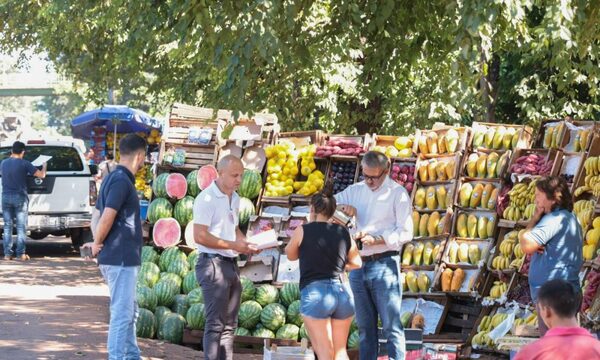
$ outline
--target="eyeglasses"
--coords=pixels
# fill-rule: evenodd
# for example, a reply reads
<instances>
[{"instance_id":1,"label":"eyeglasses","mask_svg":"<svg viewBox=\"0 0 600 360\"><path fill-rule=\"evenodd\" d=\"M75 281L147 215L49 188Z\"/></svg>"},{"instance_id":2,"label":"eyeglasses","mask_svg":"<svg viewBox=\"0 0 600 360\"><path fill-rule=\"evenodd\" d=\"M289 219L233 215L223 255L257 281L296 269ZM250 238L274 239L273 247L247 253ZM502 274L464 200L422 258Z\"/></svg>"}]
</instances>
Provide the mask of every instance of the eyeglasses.
<instances>
[{"instance_id":1,"label":"eyeglasses","mask_svg":"<svg viewBox=\"0 0 600 360\"><path fill-rule=\"evenodd\" d=\"M386 170L384 169L379 175L375 176L369 176L364 173L364 170L363 172L363 176L366 182L367 181L374 181L378 180L385 174Z\"/></svg>"}]
</instances>

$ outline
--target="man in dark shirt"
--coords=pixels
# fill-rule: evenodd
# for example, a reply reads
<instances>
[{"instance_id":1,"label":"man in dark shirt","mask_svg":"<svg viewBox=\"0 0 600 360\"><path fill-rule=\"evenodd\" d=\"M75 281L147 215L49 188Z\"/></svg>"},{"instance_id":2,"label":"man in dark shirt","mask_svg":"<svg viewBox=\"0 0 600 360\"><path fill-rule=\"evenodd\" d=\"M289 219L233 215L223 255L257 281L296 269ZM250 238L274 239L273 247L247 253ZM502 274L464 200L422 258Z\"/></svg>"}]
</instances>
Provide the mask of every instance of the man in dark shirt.
<instances>
[{"instance_id":1,"label":"man in dark shirt","mask_svg":"<svg viewBox=\"0 0 600 360\"><path fill-rule=\"evenodd\" d=\"M13 220L16 220L17 236L17 241L16 258L20 260L28 260L29 256L25 254L25 244L27 223L28 207L29 200L27 192L27 176L34 176L40 178L44 178L46 174L46 163L44 163L42 170L39 170L28 161L23 159L25 152L25 143L18 141L13 143L11 156L2 162L0 167L2 175L2 209L4 224L3 244L4 248L4 260L11 260L14 254L12 236Z\"/></svg>"},{"instance_id":2,"label":"man in dark shirt","mask_svg":"<svg viewBox=\"0 0 600 360\"><path fill-rule=\"evenodd\" d=\"M101 187L96 208L100 216L97 222L92 224L94 237L94 242L83 245L92 248L92 256L98 256L98 264L110 291L110 321L108 339L108 359L140 359L140 351L137 344L135 324L138 312L136 300L136 279L141 262L142 234L139 201L135 187L135 174L143 167L147 145L145 140L137 135L131 134L124 137L119 143L120 153L120 161L116 169L107 176Z\"/></svg>"}]
</instances>

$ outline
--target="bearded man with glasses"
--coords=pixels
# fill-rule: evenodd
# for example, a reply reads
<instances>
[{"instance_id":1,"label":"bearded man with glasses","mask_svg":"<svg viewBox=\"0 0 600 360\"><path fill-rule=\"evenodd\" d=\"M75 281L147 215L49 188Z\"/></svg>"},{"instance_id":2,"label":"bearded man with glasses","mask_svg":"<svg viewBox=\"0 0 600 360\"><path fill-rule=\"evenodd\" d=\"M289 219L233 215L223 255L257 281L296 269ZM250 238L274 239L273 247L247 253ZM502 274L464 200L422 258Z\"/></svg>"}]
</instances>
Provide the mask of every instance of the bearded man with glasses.
<instances>
[{"instance_id":1,"label":"bearded man with glasses","mask_svg":"<svg viewBox=\"0 0 600 360\"><path fill-rule=\"evenodd\" d=\"M400 281L399 253L403 245L413 239L412 207L410 196L407 191L388 176L390 165L389 159L383 153L371 151L365 154L361 162L364 181L354 184L335 196L340 210L350 216L356 216L356 232L354 236L360 249L363 267L350 272L350 283L355 301L355 310L360 339L360 360L376 359L378 352L378 316L382 321L384 335L387 340L387 352L390 360L405 359L405 345L404 330L401 323L401 309L402 289Z\"/></svg>"}]
</instances>

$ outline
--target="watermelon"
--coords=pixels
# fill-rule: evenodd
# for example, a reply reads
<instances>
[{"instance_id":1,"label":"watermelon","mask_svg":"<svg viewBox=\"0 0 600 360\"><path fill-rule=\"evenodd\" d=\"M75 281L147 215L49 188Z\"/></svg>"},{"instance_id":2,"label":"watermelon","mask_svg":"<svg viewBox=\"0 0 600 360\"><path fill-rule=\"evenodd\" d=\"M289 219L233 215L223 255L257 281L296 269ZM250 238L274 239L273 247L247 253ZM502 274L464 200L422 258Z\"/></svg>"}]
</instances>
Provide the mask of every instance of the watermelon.
<instances>
[{"instance_id":1,"label":"watermelon","mask_svg":"<svg viewBox=\"0 0 600 360\"><path fill-rule=\"evenodd\" d=\"M166 272L161 274L159 281L160 282L166 282L168 281L173 283L176 288L180 288L182 284L182 280L180 276L176 274L172 273L168 273Z\"/></svg>"},{"instance_id":2,"label":"watermelon","mask_svg":"<svg viewBox=\"0 0 600 360\"><path fill-rule=\"evenodd\" d=\"M165 249L162 253L159 260L159 266L161 270L162 271L166 271L168 267L168 265L172 262L177 258L179 258L183 260L187 260L187 258L185 254L180 250L176 247L170 247L172 248Z\"/></svg>"},{"instance_id":3,"label":"watermelon","mask_svg":"<svg viewBox=\"0 0 600 360\"><path fill-rule=\"evenodd\" d=\"M153 338L157 329L157 321L154 314L149 310L144 308L140 308L136 322L136 336L142 338Z\"/></svg>"},{"instance_id":4,"label":"watermelon","mask_svg":"<svg viewBox=\"0 0 600 360\"><path fill-rule=\"evenodd\" d=\"M148 220L151 224L155 224L159 219L171 217L173 212L173 207L167 199L163 198L156 198L151 202L147 211Z\"/></svg>"},{"instance_id":5,"label":"watermelon","mask_svg":"<svg viewBox=\"0 0 600 360\"><path fill-rule=\"evenodd\" d=\"M174 301L171 307L172 311L181 315L185 317L187 313L189 307L187 303L187 296L182 294L179 294L175 296Z\"/></svg>"},{"instance_id":6,"label":"watermelon","mask_svg":"<svg viewBox=\"0 0 600 360\"><path fill-rule=\"evenodd\" d=\"M194 170L189 173L186 178L187 182L187 187L188 195L193 197L195 198L200 192L200 188L198 187L197 176L197 170Z\"/></svg>"},{"instance_id":7,"label":"watermelon","mask_svg":"<svg viewBox=\"0 0 600 360\"><path fill-rule=\"evenodd\" d=\"M160 198L164 198L168 196L166 190L166 185L167 179L169 175L168 173L162 173L155 178L152 184L153 194L154 192L155 197Z\"/></svg>"},{"instance_id":8,"label":"watermelon","mask_svg":"<svg viewBox=\"0 0 600 360\"><path fill-rule=\"evenodd\" d=\"M205 305L201 303L197 303L190 306L187 314L186 318L188 325L191 329L200 330L204 329L205 321L206 321L205 316Z\"/></svg>"},{"instance_id":9,"label":"watermelon","mask_svg":"<svg viewBox=\"0 0 600 360\"><path fill-rule=\"evenodd\" d=\"M153 241L156 246L164 248L176 246L180 242L181 236L181 229L179 223L173 218L160 218L154 225L152 233Z\"/></svg>"},{"instance_id":10,"label":"watermelon","mask_svg":"<svg viewBox=\"0 0 600 360\"><path fill-rule=\"evenodd\" d=\"M254 328L259 322L262 310L263 310L260 304L252 300L241 303L238 315L238 322L239 326L250 329Z\"/></svg>"},{"instance_id":11,"label":"watermelon","mask_svg":"<svg viewBox=\"0 0 600 360\"><path fill-rule=\"evenodd\" d=\"M286 315L286 310L284 306L278 303L271 303L266 306L262 311L260 316L260 320L263 325L270 330L275 331L285 323Z\"/></svg>"},{"instance_id":12,"label":"watermelon","mask_svg":"<svg viewBox=\"0 0 600 360\"><path fill-rule=\"evenodd\" d=\"M218 177L218 173L216 168L212 165L204 165L198 170L197 177L197 182L200 190L204 190L210 186L214 180Z\"/></svg>"},{"instance_id":13,"label":"watermelon","mask_svg":"<svg viewBox=\"0 0 600 360\"><path fill-rule=\"evenodd\" d=\"M173 213L173 217L177 220L183 229L193 218L193 210L194 200L191 196L187 196L182 199L178 201L175 205Z\"/></svg>"},{"instance_id":14,"label":"watermelon","mask_svg":"<svg viewBox=\"0 0 600 360\"><path fill-rule=\"evenodd\" d=\"M178 289L173 282L169 281L160 281L154 286L153 290L157 297L158 305L169 307L172 305L175 299L175 295L179 293Z\"/></svg>"},{"instance_id":15,"label":"watermelon","mask_svg":"<svg viewBox=\"0 0 600 360\"><path fill-rule=\"evenodd\" d=\"M185 276L183 280L182 287L182 289L183 293L187 294L199 286L198 281L197 283L196 275L195 271L189 271Z\"/></svg>"},{"instance_id":16,"label":"watermelon","mask_svg":"<svg viewBox=\"0 0 600 360\"><path fill-rule=\"evenodd\" d=\"M300 326L303 324L303 320L300 311L300 300L294 300L289 306L287 310L286 319L286 323L296 324L294 325Z\"/></svg>"},{"instance_id":17,"label":"watermelon","mask_svg":"<svg viewBox=\"0 0 600 360\"><path fill-rule=\"evenodd\" d=\"M262 187L262 178L259 172L254 170L245 169L243 174L242 179L240 186L237 191L240 196L250 199L255 199L259 194Z\"/></svg>"},{"instance_id":18,"label":"watermelon","mask_svg":"<svg viewBox=\"0 0 600 360\"><path fill-rule=\"evenodd\" d=\"M309 338L308 333L304 324L304 323L300 326L299 335L300 339L305 339L309 340Z\"/></svg>"},{"instance_id":19,"label":"watermelon","mask_svg":"<svg viewBox=\"0 0 600 360\"><path fill-rule=\"evenodd\" d=\"M204 299L203 294L201 287L197 287L188 293L188 303L190 306L197 303L204 303Z\"/></svg>"},{"instance_id":20,"label":"watermelon","mask_svg":"<svg viewBox=\"0 0 600 360\"><path fill-rule=\"evenodd\" d=\"M356 317L353 317L350 328L350 332L352 332L359 329L358 328L356 321Z\"/></svg>"},{"instance_id":21,"label":"watermelon","mask_svg":"<svg viewBox=\"0 0 600 360\"><path fill-rule=\"evenodd\" d=\"M251 216L256 214L256 210L254 205L250 199L242 197L241 199L240 197L239 213L238 211L239 223L240 225L244 225L248 223Z\"/></svg>"},{"instance_id":22,"label":"watermelon","mask_svg":"<svg viewBox=\"0 0 600 360\"><path fill-rule=\"evenodd\" d=\"M173 313L165 315L161 324L162 338L167 341L176 344L181 344L186 320L181 315Z\"/></svg>"},{"instance_id":23,"label":"watermelon","mask_svg":"<svg viewBox=\"0 0 600 360\"><path fill-rule=\"evenodd\" d=\"M241 301L243 302L254 299L256 291L256 289L252 281L246 277L242 276L241 275L240 280L242 287Z\"/></svg>"},{"instance_id":24,"label":"watermelon","mask_svg":"<svg viewBox=\"0 0 600 360\"><path fill-rule=\"evenodd\" d=\"M234 336L252 336L251 331L247 329L242 327L237 327L234 334L236 335Z\"/></svg>"},{"instance_id":25,"label":"watermelon","mask_svg":"<svg viewBox=\"0 0 600 360\"><path fill-rule=\"evenodd\" d=\"M165 315L172 312L168 307L162 306L157 306L154 312L157 322L159 325L161 323Z\"/></svg>"},{"instance_id":26,"label":"watermelon","mask_svg":"<svg viewBox=\"0 0 600 360\"><path fill-rule=\"evenodd\" d=\"M347 346L350 349L358 349L360 341L359 332L360 331L356 330L352 332L351 333L348 339Z\"/></svg>"},{"instance_id":27,"label":"watermelon","mask_svg":"<svg viewBox=\"0 0 600 360\"><path fill-rule=\"evenodd\" d=\"M168 265L167 270L170 273L175 274L182 278L184 278L189 271L188 265L187 261L179 258L173 261Z\"/></svg>"},{"instance_id":28,"label":"watermelon","mask_svg":"<svg viewBox=\"0 0 600 360\"><path fill-rule=\"evenodd\" d=\"M151 288L154 286L159 279L160 269L155 263L151 262L143 262L138 273L138 282L142 284Z\"/></svg>"},{"instance_id":29,"label":"watermelon","mask_svg":"<svg viewBox=\"0 0 600 360\"><path fill-rule=\"evenodd\" d=\"M266 328L256 328L252 334L253 337L267 338L271 338L273 339L275 338L275 334L270 330Z\"/></svg>"},{"instance_id":30,"label":"watermelon","mask_svg":"<svg viewBox=\"0 0 600 360\"><path fill-rule=\"evenodd\" d=\"M147 309L151 311L154 311L158 303L158 299L156 295L153 290L145 286L136 288L136 300L139 307Z\"/></svg>"},{"instance_id":31,"label":"watermelon","mask_svg":"<svg viewBox=\"0 0 600 360\"><path fill-rule=\"evenodd\" d=\"M199 254L197 250L193 250L192 252L188 254L187 259L190 270L194 271L198 260Z\"/></svg>"},{"instance_id":32,"label":"watermelon","mask_svg":"<svg viewBox=\"0 0 600 360\"><path fill-rule=\"evenodd\" d=\"M187 179L182 174L178 173L171 173L167 178L165 186L167 196L173 199L182 199L186 196L187 192Z\"/></svg>"},{"instance_id":33,"label":"watermelon","mask_svg":"<svg viewBox=\"0 0 600 360\"><path fill-rule=\"evenodd\" d=\"M194 238L194 225L193 221L190 221L186 226L185 228L184 235L185 242L188 247L195 248L196 244Z\"/></svg>"},{"instance_id":34,"label":"watermelon","mask_svg":"<svg viewBox=\"0 0 600 360\"><path fill-rule=\"evenodd\" d=\"M255 299L260 305L264 307L269 304L276 303L279 299L278 289L274 286L269 284L264 284L257 288L255 294Z\"/></svg>"},{"instance_id":35,"label":"watermelon","mask_svg":"<svg viewBox=\"0 0 600 360\"><path fill-rule=\"evenodd\" d=\"M159 260L160 256L158 252L151 246L143 246L142 249L142 253L141 258L142 256L142 262L151 262L157 264Z\"/></svg>"},{"instance_id":36,"label":"watermelon","mask_svg":"<svg viewBox=\"0 0 600 360\"><path fill-rule=\"evenodd\" d=\"M293 324L284 324L278 329L276 333L276 339L291 340L298 341L299 331L299 327Z\"/></svg>"},{"instance_id":37,"label":"watermelon","mask_svg":"<svg viewBox=\"0 0 600 360\"><path fill-rule=\"evenodd\" d=\"M281 289L279 293L280 301L285 307L289 306L292 302L300 299L300 292L298 283L285 283Z\"/></svg>"}]
</instances>

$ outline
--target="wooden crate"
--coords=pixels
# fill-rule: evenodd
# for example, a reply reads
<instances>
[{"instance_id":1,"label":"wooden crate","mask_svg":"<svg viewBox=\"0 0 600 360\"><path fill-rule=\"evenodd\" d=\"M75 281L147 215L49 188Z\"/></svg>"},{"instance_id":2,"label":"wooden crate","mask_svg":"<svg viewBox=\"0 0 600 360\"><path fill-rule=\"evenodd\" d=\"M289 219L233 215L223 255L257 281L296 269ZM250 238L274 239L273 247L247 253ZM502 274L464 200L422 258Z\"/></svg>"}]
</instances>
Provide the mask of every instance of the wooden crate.
<instances>
[{"instance_id":1,"label":"wooden crate","mask_svg":"<svg viewBox=\"0 0 600 360\"><path fill-rule=\"evenodd\" d=\"M583 165L588 158L600 156L600 134L594 134L591 143L590 147L588 151L585 155L582 160L582 164L579 170L579 172L575 178L574 183L572 188L574 191L585 184L585 179L588 174L587 173ZM591 193L585 193L581 195L575 196L574 201L585 199L595 199Z\"/></svg>"},{"instance_id":2,"label":"wooden crate","mask_svg":"<svg viewBox=\"0 0 600 360\"><path fill-rule=\"evenodd\" d=\"M334 134L325 134L323 143L333 140L347 140L357 142L366 152L370 148L372 141L371 134L358 135Z\"/></svg>"},{"instance_id":3,"label":"wooden crate","mask_svg":"<svg viewBox=\"0 0 600 360\"><path fill-rule=\"evenodd\" d=\"M422 259L420 265L414 265L414 257L411 261L411 265L406 265L403 263L404 257L404 252L407 251L407 244L404 245L402 253L401 262L401 267L403 271L407 271L411 270L416 271L435 271L435 268L439 263L446 244L447 237L441 236L428 239L414 239L409 243L416 247L418 243L423 243L424 246L426 242L431 242L435 246L439 245L440 250L437 256L432 260L431 265L426 265L422 264ZM433 277L429 280L433 281Z\"/></svg>"},{"instance_id":4,"label":"wooden crate","mask_svg":"<svg viewBox=\"0 0 600 360\"><path fill-rule=\"evenodd\" d=\"M474 330L476 331L478 323L480 322L483 317L485 310L478 299L450 296L448 309L445 321L442 326L441 333L454 336L465 342L470 339Z\"/></svg>"},{"instance_id":5,"label":"wooden crate","mask_svg":"<svg viewBox=\"0 0 600 360\"><path fill-rule=\"evenodd\" d=\"M440 222L444 222L444 224L442 233L434 236L424 235L425 236L417 235L413 237L413 241L418 240L439 240L447 238L451 234L453 222L453 208L448 208L446 212L440 212ZM415 229L419 229L419 224L412 224ZM420 219L423 214L420 214Z\"/></svg>"},{"instance_id":6,"label":"wooden crate","mask_svg":"<svg viewBox=\"0 0 600 360\"><path fill-rule=\"evenodd\" d=\"M503 304L505 301L500 300L504 297L506 297L514 285L514 279L519 275L515 274L506 274L494 272L488 272L483 286L481 294L484 298L481 305L488 306L493 306L497 304ZM493 299L489 297L490 293L495 281L501 281L507 285L507 289L505 293L502 294L500 299Z\"/></svg>"},{"instance_id":7,"label":"wooden crate","mask_svg":"<svg viewBox=\"0 0 600 360\"><path fill-rule=\"evenodd\" d=\"M291 209L291 205L290 196L284 197L266 197L261 195L257 202L257 214L262 214L265 208L271 206L276 206L284 208ZM289 211L288 214L289 216Z\"/></svg>"},{"instance_id":8,"label":"wooden crate","mask_svg":"<svg viewBox=\"0 0 600 360\"><path fill-rule=\"evenodd\" d=\"M426 157L422 154L419 155L416 165L416 178L420 184L425 185L431 185L443 183L447 183L457 179L459 175L460 171L461 163L461 153L454 153L456 154L442 155L436 155L438 156L431 155ZM450 177L448 177L448 180L437 180L431 181L427 175L427 180L424 181L424 179L420 174L420 169L424 169L423 171L428 173L427 170L428 164L433 163L441 163L439 162L447 163L454 163L454 170Z\"/></svg>"},{"instance_id":9,"label":"wooden crate","mask_svg":"<svg viewBox=\"0 0 600 360\"><path fill-rule=\"evenodd\" d=\"M422 137L426 137L428 133L433 132L437 134L438 138L446 134L450 128L452 128L458 132L459 136L458 145L455 153L462 153L466 150L468 138L469 138L470 129L466 127L443 127L442 128L427 130L428 129L421 130L417 129L415 133L415 138L413 146L413 153L417 154L421 154L423 153L419 146L419 141ZM426 157L435 156L434 154L423 154ZM443 155L442 153L437 155Z\"/></svg>"},{"instance_id":10,"label":"wooden crate","mask_svg":"<svg viewBox=\"0 0 600 360\"><path fill-rule=\"evenodd\" d=\"M486 207L482 207L480 202L480 206L476 208L472 208L468 207L464 208L460 205L460 191L464 183L470 183L473 188L478 184L485 186L491 184L494 188L498 190L496 194L499 194L501 189L501 182L497 179L480 179L472 180L469 178L461 178L458 182L454 196L454 206L461 209L470 210L495 211L495 205L490 210ZM491 198L492 193L489 195L488 203ZM481 196L483 197L483 192ZM497 202L497 195L496 200Z\"/></svg>"},{"instance_id":11,"label":"wooden crate","mask_svg":"<svg viewBox=\"0 0 600 360\"><path fill-rule=\"evenodd\" d=\"M564 153L562 162L561 167L559 172L559 176L564 178L568 185L572 193L575 191L575 180L577 179L577 175L584 171L584 161L586 158L586 153Z\"/></svg>"},{"instance_id":12,"label":"wooden crate","mask_svg":"<svg viewBox=\"0 0 600 360\"><path fill-rule=\"evenodd\" d=\"M565 126L565 131L561 132L560 139L557 139L558 149L564 149L568 142L568 138L564 135L567 133L566 120L562 119L544 119L540 124L534 141L533 148L544 149L548 148L544 144L544 139L546 132L547 127L553 127L558 125L559 123L563 123Z\"/></svg>"},{"instance_id":13,"label":"wooden crate","mask_svg":"<svg viewBox=\"0 0 600 360\"><path fill-rule=\"evenodd\" d=\"M375 147L383 147L394 146L396 139L401 136L383 135L373 134L371 137L371 141L368 150L374 150ZM413 137L412 142L409 148L411 149L411 157L392 157L391 160L401 160L416 159L417 155L414 151L414 135L410 135Z\"/></svg>"},{"instance_id":14,"label":"wooden crate","mask_svg":"<svg viewBox=\"0 0 600 360\"><path fill-rule=\"evenodd\" d=\"M439 322L436 328L434 335L436 335L440 333L443 324L445 320L448 309L448 304L449 300L447 295L442 293L416 294L406 294L402 293L402 299L407 298L422 299L428 301L434 302L443 306L444 310L442 314Z\"/></svg>"},{"instance_id":15,"label":"wooden crate","mask_svg":"<svg viewBox=\"0 0 600 360\"><path fill-rule=\"evenodd\" d=\"M424 208L420 208L415 206L413 209L421 213L424 212L444 211L448 211L448 208L452 207L452 201L454 197L456 189L456 181L452 181L437 185L430 185L436 188L442 186L446 188L446 193L449 194L446 198L446 203L447 201L446 207L442 208L439 207L439 203L437 209L427 209L426 206ZM415 201L415 197L418 189L422 188L426 191L429 186L419 185L417 182L412 195L411 200L414 205Z\"/></svg>"},{"instance_id":16,"label":"wooden crate","mask_svg":"<svg viewBox=\"0 0 600 360\"><path fill-rule=\"evenodd\" d=\"M442 274L445 269L448 268L455 270L459 268L465 272L465 277L459 291L452 291L444 292L450 295L456 296L477 297L483 284L482 276L483 272L479 267L471 265L456 265L448 264L442 261L436 271L435 278L431 291L442 292L441 279Z\"/></svg>"},{"instance_id":17,"label":"wooden crate","mask_svg":"<svg viewBox=\"0 0 600 360\"><path fill-rule=\"evenodd\" d=\"M456 239L461 240L487 240L494 241L496 234L498 230L498 215L494 211L465 209L457 209L453 218L454 222L453 224L452 235L456 237ZM489 236L485 239L475 238L470 238L460 237L457 232L457 225L459 216L464 213L467 217L471 214L475 215L479 221L479 217L484 216L488 217L488 221L495 221L496 223L492 234L486 234Z\"/></svg>"},{"instance_id":18,"label":"wooden crate","mask_svg":"<svg viewBox=\"0 0 600 360\"><path fill-rule=\"evenodd\" d=\"M416 162L416 158L409 159L394 159L391 163L391 169L393 169L395 165L401 166L410 166L414 169L407 174L407 181L403 185L400 179L394 179L393 170L390 171L390 177L405 188L408 192L410 196L416 187L417 179ZM361 177L362 173L362 169L359 163L359 168L357 174L357 183ZM408 181L412 176L412 188L407 187ZM401 177L401 174L397 175Z\"/></svg>"},{"instance_id":19,"label":"wooden crate","mask_svg":"<svg viewBox=\"0 0 600 360\"><path fill-rule=\"evenodd\" d=\"M288 132L282 132L276 135L274 143L279 143L282 141L288 141L294 144L296 147L298 149L305 146L313 144L317 146L321 145L324 140L324 133L320 130L314 130L310 131Z\"/></svg>"},{"instance_id":20,"label":"wooden crate","mask_svg":"<svg viewBox=\"0 0 600 360\"><path fill-rule=\"evenodd\" d=\"M462 157L462 163L461 163L459 176L469 180L482 179L499 179L503 178L507 174L510 161L512 157L512 150L505 150L499 151L495 150L491 150L480 148L481 149L474 150L467 155ZM493 178L480 178L476 176L474 177L469 176L467 170L467 166L469 162L469 157L473 154L490 156L488 155L495 152L499 155L499 159L503 156L507 156L507 160L505 166L503 170ZM487 169L487 159L486 161L486 171Z\"/></svg>"},{"instance_id":21,"label":"wooden crate","mask_svg":"<svg viewBox=\"0 0 600 360\"><path fill-rule=\"evenodd\" d=\"M559 174L562 163L562 150L556 149L537 149L517 149L514 151L509 164L508 171L510 173L515 173L512 171L512 167L520 157L525 156L532 154L535 154L544 156L545 160L551 162L551 169L549 174L543 176L556 176ZM516 173L512 175L522 176L527 174L516 174ZM531 176L540 176L538 175L528 175Z\"/></svg>"},{"instance_id":22,"label":"wooden crate","mask_svg":"<svg viewBox=\"0 0 600 360\"><path fill-rule=\"evenodd\" d=\"M419 295L426 294L430 292L434 284L435 275L436 271L434 267L434 269L420 270L406 269L402 269L400 278L403 288L403 294L410 295ZM422 273L428 276L430 280L429 286L426 292L412 292L408 286L405 278L407 273L414 272L417 277L418 278Z\"/></svg>"},{"instance_id":23,"label":"wooden crate","mask_svg":"<svg viewBox=\"0 0 600 360\"><path fill-rule=\"evenodd\" d=\"M327 168L325 173L326 179L330 180L335 182L333 178L334 173L333 169L335 164L335 166L341 164L345 164L349 163L355 165L354 173L352 176L352 181L350 185L356 183L359 176L360 166L360 162L358 157L331 157L327 163ZM318 159L314 161L327 161L325 160ZM334 190L335 193L340 192L344 189L337 191Z\"/></svg>"},{"instance_id":24,"label":"wooden crate","mask_svg":"<svg viewBox=\"0 0 600 360\"><path fill-rule=\"evenodd\" d=\"M493 245L493 241L488 239L489 240L478 240L466 239L451 237L447 243L442 256L441 260L446 264L459 266L462 265L471 266L482 266L484 265ZM480 261L476 264L464 263L459 261L455 263L450 261L449 254L450 249L453 243L456 243L459 247L462 243L469 245L475 244L479 247L481 256L480 257Z\"/></svg>"},{"instance_id":25,"label":"wooden crate","mask_svg":"<svg viewBox=\"0 0 600 360\"><path fill-rule=\"evenodd\" d=\"M589 135L587 143L585 147L581 148L578 152L583 153L587 152L591 144L591 140L594 133L596 133L600 130L596 121L590 120L574 120L567 118L567 123L568 123L564 141L565 145L562 151L569 152L575 152L575 142L577 138L579 130L589 130ZM570 127L577 127L574 129Z\"/></svg>"},{"instance_id":26,"label":"wooden crate","mask_svg":"<svg viewBox=\"0 0 600 360\"><path fill-rule=\"evenodd\" d=\"M471 132L468 143L468 149L472 151L485 150L493 150L491 149L487 149L484 147L480 147L476 149L473 146L473 140L477 133L481 132L485 133L488 128L497 128L501 126L505 128L514 128L518 133L519 131L519 136L516 147L512 148L512 143L510 149L498 149L494 151L498 151L513 150L519 148L530 148L532 140L533 134L533 129L529 126L525 125L513 124L487 123L488 122L473 122L471 128Z\"/></svg>"}]
</instances>

